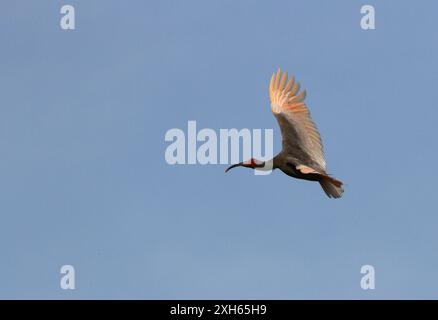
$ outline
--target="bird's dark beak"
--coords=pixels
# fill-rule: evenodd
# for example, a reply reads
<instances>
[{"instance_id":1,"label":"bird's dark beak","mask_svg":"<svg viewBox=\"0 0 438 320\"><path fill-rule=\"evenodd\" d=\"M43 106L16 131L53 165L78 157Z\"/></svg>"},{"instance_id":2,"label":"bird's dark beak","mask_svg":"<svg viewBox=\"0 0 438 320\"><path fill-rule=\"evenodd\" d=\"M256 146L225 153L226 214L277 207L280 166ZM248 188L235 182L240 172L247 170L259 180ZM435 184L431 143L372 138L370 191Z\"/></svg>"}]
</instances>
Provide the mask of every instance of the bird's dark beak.
<instances>
[{"instance_id":1,"label":"bird's dark beak","mask_svg":"<svg viewBox=\"0 0 438 320\"><path fill-rule=\"evenodd\" d=\"M232 169L236 167L243 166L243 162L239 163L232 165L225 170L225 172L227 172Z\"/></svg>"}]
</instances>

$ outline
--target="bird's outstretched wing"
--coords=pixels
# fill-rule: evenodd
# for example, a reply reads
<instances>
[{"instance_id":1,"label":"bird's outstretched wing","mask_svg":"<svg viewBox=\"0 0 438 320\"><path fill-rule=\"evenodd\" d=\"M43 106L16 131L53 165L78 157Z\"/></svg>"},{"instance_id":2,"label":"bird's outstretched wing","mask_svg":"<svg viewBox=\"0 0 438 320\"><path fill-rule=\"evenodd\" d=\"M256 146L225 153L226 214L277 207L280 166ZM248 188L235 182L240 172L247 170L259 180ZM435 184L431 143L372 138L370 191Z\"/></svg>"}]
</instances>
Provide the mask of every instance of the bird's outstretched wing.
<instances>
[{"instance_id":1,"label":"bird's outstretched wing","mask_svg":"<svg viewBox=\"0 0 438 320\"><path fill-rule=\"evenodd\" d=\"M326 163L324 157L321 138L315 124L310 117L310 113L304 101L306 94L305 90L299 92L300 84L295 82L294 77L288 79L287 73L282 73L279 68L278 72L273 74L270 83L269 90L271 105L271 110L276 118L281 129L283 149L282 152L290 155L297 159L301 164L306 165L322 173L326 171Z\"/></svg>"}]
</instances>

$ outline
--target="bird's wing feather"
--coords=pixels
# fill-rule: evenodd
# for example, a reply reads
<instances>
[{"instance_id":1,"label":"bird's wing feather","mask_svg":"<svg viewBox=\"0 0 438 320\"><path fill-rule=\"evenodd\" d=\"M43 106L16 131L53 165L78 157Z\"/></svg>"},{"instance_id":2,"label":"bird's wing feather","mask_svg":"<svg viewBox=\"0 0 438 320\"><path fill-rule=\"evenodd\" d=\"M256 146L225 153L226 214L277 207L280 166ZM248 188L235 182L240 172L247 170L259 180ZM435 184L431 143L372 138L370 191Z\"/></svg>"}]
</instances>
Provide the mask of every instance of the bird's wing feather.
<instances>
[{"instance_id":1,"label":"bird's wing feather","mask_svg":"<svg viewBox=\"0 0 438 320\"><path fill-rule=\"evenodd\" d=\"M324 172L326 168L321 138L315 124L311 118L309 110L304 102L306 94L305 90L299 92L300 84L295 82L294 76L288 80L287 73L282 73L279 68L278 72L273 74L270 83L269 91L271 104L271 110L276 118L281 129L283 144L283 152L291 155L303 164L308 164Z\"/></svg>"},{"instance_id":2,"label":"bird's wing feather","mask_svg":"<svg viewBox=\"0 0 438 320\"><path fill-rule=\"evenodd\" d=\"M303 174L321 174L321 172L319 172L316 170L310 167L303 165L299 164L301 165L297 165L295 168L298 170Z\"/></svg>"}]
</instances>

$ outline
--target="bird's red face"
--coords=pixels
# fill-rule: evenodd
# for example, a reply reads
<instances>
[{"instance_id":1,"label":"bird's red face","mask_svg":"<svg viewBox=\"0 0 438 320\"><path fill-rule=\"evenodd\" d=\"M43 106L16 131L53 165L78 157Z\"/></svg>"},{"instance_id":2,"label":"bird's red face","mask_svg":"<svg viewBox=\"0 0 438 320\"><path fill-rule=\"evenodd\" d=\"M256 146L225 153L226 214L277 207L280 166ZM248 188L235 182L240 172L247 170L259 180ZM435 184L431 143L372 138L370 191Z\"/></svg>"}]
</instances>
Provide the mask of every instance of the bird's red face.
<instances>
[{"instance_id":1,"label":"bird's red face","mask_svg":"<svg viewBox=\"0 0 438 320\"><path fill-rule=\"evenodd\" d=\"M243 166L251 168L254 168L260 165L261 163L262 165L262 162L254 158L251 158L250 160L243 162Z\"/></svg>"},{"instance_id":2,"label":"bird's red face","mask_svg":"<svg viewBox=\"0 0 438 320\"><path fill-rule=\"evenodd\" d=\"M258 160L254 158L251 158L250 160L238 163L231 166L226 169L225 172L227 172L233 168L241 166L243 167L250 168L255 169L253 168L263 167L264 163L263 161Z\"/></svg>"}]
</instances>

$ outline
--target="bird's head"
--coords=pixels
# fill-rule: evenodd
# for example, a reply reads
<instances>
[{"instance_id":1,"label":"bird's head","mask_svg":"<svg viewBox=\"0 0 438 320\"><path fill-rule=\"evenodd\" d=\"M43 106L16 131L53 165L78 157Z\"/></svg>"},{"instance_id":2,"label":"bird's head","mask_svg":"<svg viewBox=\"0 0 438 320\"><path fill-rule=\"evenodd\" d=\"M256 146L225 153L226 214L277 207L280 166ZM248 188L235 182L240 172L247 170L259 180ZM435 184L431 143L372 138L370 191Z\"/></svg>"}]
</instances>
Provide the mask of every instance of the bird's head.
<instances>
[{"instance_id":1,"label":"bird's head","mask_svg":"<svg viewBox=\"0 0 438 320\"><path fill-rule=\"evenodd\" d=\"M260 168L264 167L265 162L263 161L258 160L254 158L251 158L250 160L242 162L232 165L225 170L225 172L227 172L233 168L241 166L242 167L250 168L254 169L256 168Z\"/></svg>"}]
</instances>

